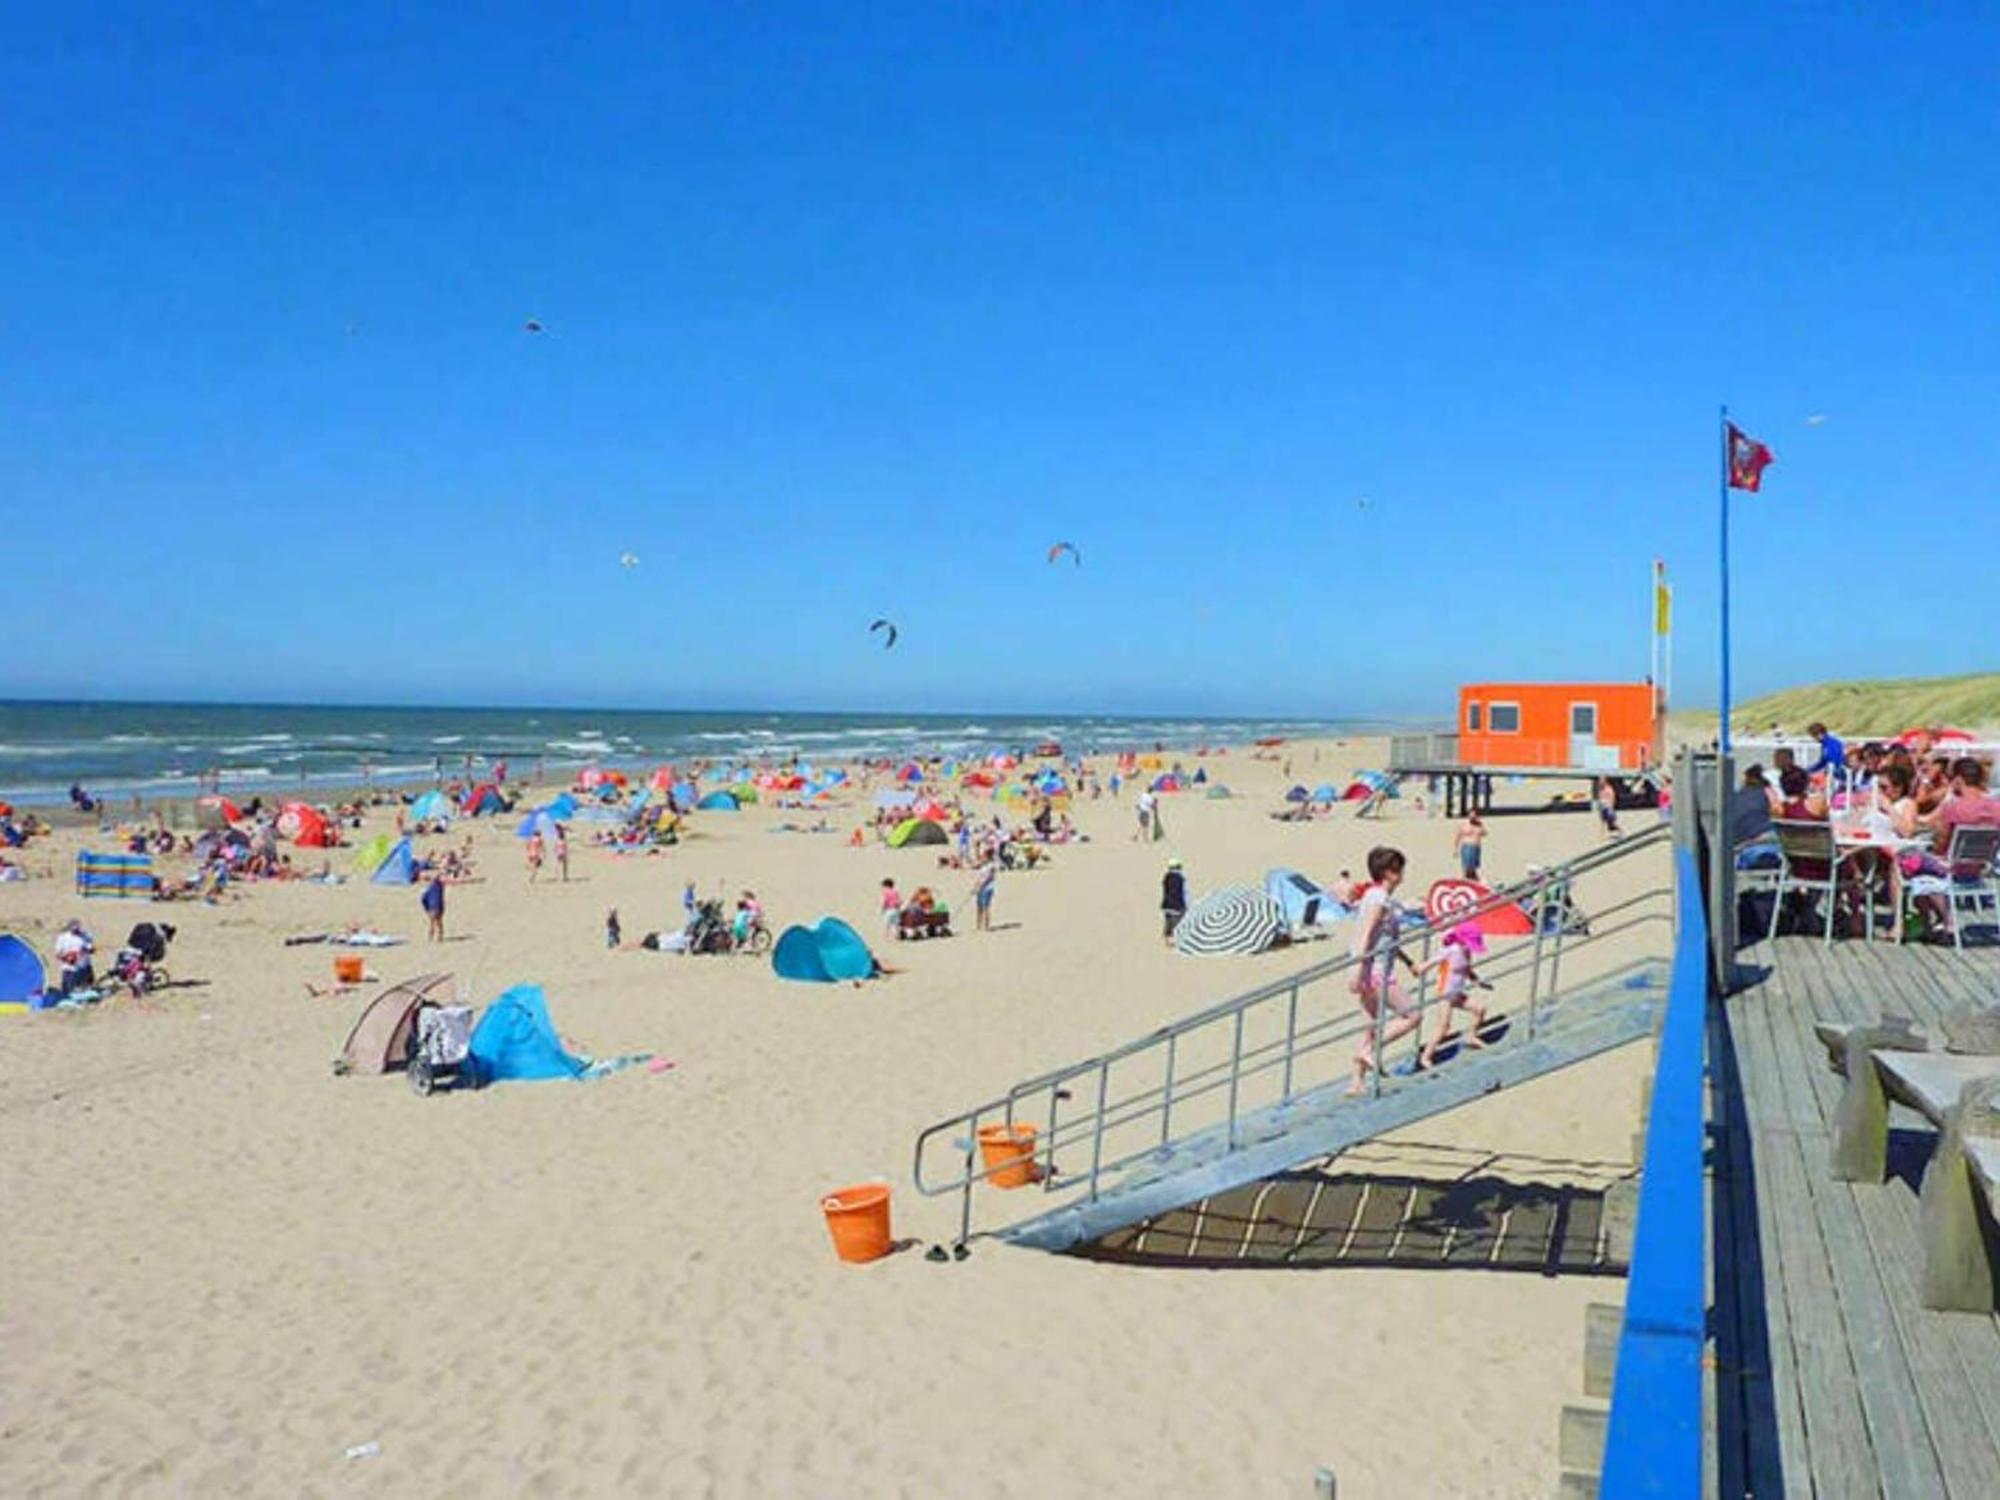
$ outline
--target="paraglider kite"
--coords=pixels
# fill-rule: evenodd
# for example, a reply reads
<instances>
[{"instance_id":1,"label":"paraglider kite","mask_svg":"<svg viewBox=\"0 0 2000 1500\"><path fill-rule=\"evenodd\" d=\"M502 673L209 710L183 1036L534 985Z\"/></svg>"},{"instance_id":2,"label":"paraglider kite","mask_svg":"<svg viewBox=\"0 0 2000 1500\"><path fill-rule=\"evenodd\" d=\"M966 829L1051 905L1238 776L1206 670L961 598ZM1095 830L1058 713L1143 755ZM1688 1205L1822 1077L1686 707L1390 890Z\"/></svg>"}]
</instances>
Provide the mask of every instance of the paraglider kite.
<instances>
[{"instance_id":1,"label":"paraglider kite","mask_svg":"<svg viewBox=\"0 0 2000 1500\"><path fill-rule=\"evenodd\" d=\"M894 648L898 638L898 629L890 620L879 618L872 622L869 628L870 633L885 632L884 649Z\"/></svg>"},{"instance_id":2,"label":"paraglider kite","mask_svg":"<svg viewBox=\"0 0 2000 1500\"><path fill-rule=\"evenodd\" d=\"M640 562L638 555L628 551L621 554L619 560L621 567L628 569L636 568Z\"/></svg>"},{"instance_id":3,"label":"paraglider kite","mask_svg":"<svg viewBox=\"0 0 2000 1500\"><path fill-rule=\"evenodd\" d=\"M1059 555L1066 551L1070 554L1073 562L1076 566L1080 566L1080 553L1073 542L1060 541L1050 547L1047 556L1047 561L1052 564L1056 561Z\"/></svg>"},{"instance_id":4,"label":"paraglider kite","mask_svg":"<svg viewBox=\"0 0 2000 1500\"><path fill-rule=\"evenodd\" d=\"M529 319L523 325L524 331L530 333L540 333L544 331L544 326L539 320Z\"/></svg>"}]
</instances>

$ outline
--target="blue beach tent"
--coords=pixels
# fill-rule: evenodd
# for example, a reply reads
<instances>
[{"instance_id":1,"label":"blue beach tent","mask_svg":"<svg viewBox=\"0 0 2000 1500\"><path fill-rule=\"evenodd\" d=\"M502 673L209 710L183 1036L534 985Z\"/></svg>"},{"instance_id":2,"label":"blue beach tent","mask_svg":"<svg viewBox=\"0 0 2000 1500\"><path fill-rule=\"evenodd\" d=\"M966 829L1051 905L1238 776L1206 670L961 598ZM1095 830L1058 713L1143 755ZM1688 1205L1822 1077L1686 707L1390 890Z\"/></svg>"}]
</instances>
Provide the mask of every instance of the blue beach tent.
<instances>
[{"instance_id":1,"label":"blue beach tent","mask_svg":"<svg viewBox=\"0 0 2000 1500\"><path fill-rule=\"evenodd\" d=\"M727 791L719 790L711 793L701 799L698 805L699 809L714 811L723 810L732 811L739 811L739 804L735 796Z\"/></svg>"},{"instance_id":2,"label":"blue beach tent","mask_svg":"<svg viewBox=\"0 0 2000 1500\"><path fill-rule=\"evenodd\" d=\"M566 1052L551 1022L540 986L520 985L505 992L487 1008L470 1038L470 1053L482 1082L578 1077L585 1071L586 1063Z\"/></svg>"},{"instance_id":3,"label":"blue beach tent","mask_svg":"<svg viewBox=\"0 0 2000 1500\"><path fill-rule=\"evenodd\" d=\"M410 806L408 816L412 821L449 820L454 816L456 810L450 801L439 791L433 790L421 794Z\"/></svg>"},{"instance_id":4,"label":"blue beach tent","mask_svg":"<svg viewBox=\"0 0 2000 1500\"><path fill-rule=\"evenodd\" d=\"M774 970L780 978L805 982L826 983L871 978L878 968L873 956L855 929L837 918L827 917L811 929L796 925L786 929L774 948L772 962Z\"/></svg>"},{"instance_id":5,"label":"blue beach tent","mask_svg":"<svg viewBox=\"0 0 2000 1500\"><path fill-rule=\"evenodd\" d=\"M42 993L45 987L45 972L41 961L24 939L10 934L0 934L0 1010L28 1005Z\"/></svg>"},{"instance_id":6,"label":"blue beach tent","mask_svg":"<svg viewBox=\"0 0 2000 1500\"><path fill-rule=\"evenodd\" d=\"M579 805L573 796L566 792L553 799L543 810L551 817L559 821L567 821L575 815Z\"/></svg>"},{"instance_id":7,"label":"blue beach tent","mask_svg":"<svg viewBox=\"0 0 2000 1500\"><path fill-rule=\"evenodd\" d=\"M528 814L517 827L517 838L527 840L539 832L547 842L553 843L559 832L558 825L548 809L536 809Z\"/></svg>"},{"instance_id":8,"label":"blue beach tent","mask_svg":"<svg viewBox=\"0 0 2000 1500\"><path fill-rule=\"evenodd\" d=\"M371 883L389 885L408 885L416 879L415 864L410 840L406 837L397 842L371 876Z\"/></svg>"}]
</instances>

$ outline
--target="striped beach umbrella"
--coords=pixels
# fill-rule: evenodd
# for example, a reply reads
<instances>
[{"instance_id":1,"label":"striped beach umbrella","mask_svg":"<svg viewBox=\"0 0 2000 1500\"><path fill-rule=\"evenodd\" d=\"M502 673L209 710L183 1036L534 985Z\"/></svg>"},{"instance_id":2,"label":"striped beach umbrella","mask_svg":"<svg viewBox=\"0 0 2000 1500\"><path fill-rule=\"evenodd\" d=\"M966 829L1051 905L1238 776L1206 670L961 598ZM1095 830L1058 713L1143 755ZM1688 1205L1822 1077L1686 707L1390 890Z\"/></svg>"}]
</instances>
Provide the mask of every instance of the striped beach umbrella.
<instances>
[{"instance_id":1,"label":"striped beach umbrella","mask_svg":"<svg viewBox=\"0 0 2000 1500\"><path fill-rule=\"evenodd\" d=\"M1250 954L1265 951L1276 939L1284 923L1281 908L1262 891L1245 887L1225 887L1199 899L1175 928L1174 945L1178 952L1199 955Z\"/></svg>"}]
</instances>

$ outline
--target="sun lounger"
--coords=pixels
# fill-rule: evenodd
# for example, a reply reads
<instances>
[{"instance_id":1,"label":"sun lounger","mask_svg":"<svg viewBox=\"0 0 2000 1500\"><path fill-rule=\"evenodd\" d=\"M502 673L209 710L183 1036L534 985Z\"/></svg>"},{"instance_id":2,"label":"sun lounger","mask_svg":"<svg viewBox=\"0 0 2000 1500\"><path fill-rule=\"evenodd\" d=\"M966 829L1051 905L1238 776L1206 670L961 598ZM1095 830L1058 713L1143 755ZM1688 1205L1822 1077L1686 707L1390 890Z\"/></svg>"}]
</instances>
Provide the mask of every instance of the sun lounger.
<instances>
[{"instance_id":1,"label":"sun lounger","mask_svg":"<svg viewBox=\"0 0 2000 1500\"><path fill-rule=\"evenodd\" d=\"M1895 1102L1916 1111L1940 1130L1940 1139L1924 1174L1920 1192L1920 1227L1923 1251L1922 1302L1931 1309L1992 1312L2000 1265L1982 1222L2000 1205L2000 1056L1930 1052L1928 1039L1905 1021L1891 1019L1877 1026L1818 1025L1816 1034L1847 1083L1834 1122L1831 1169L1836 1180L1880 1183L1886 1170L1889 1103Z\"/></svg>"}]
</instances>

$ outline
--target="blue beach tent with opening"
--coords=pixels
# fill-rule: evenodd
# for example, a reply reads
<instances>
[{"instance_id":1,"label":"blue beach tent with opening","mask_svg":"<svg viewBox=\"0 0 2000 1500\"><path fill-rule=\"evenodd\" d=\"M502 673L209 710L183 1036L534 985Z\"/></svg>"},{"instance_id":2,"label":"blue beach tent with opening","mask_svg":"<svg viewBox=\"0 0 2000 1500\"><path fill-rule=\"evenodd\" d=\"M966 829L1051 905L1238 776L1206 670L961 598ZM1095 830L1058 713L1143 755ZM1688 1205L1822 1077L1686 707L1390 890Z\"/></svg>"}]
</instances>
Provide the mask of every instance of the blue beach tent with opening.
<instances>
[{"instance_id":1,"label":"blue beach tent with opening","mask_svg":"<svg viewBox=\"0 0 2000 1500\"><path fill-rule=\"evenodd\" d=\"M701 799L698 805L699 809L714 811L722 810L731 811L738 811L740 806L736 797L728 791L719 790L711 793Z\"/></svg>"},{"instance_id":2,"label":"blue beach tent with opening","mask_svg":"<svg viewBox=\"0 0 2000 1500\"><path fill-rule=\"evenodd\" d=\"M851 926L836 918L826 917L812 929L797 925L786 929L773 950L772 967L780 978L806 982L827 983L870 978L876 971L876 961L864 942Z\"/></svg>"},{"instance_id":3,"label":"blue beach tent with opening","mask_svg":"<svg viewBox=\"0 0 2000 1500\"><path fill-rule=\"evenodd\" d=\"M410 805L408 816L412 821L449 820L454 816L456 811L451 802L440 791L432 790L422 794Z\"/></svg>"},{"instance_id":4,"label":"blue beach tent with opening","mask_svg":"<svg viewBox=\"0 0 2000 1500\"><path fill-rule=\"evenodd\" d=\"M470 1053L482 1082L579 1077L588 1064L566 1052L547 1012L543 991L536 985L520 985L506 991L487 1008L470 1038Z\"/></svg>"},{"instance_id":5,"label":"blue beach tent with opening","mask_svg":"<svg viewBox=\"0 0 2000 1500\"><path fill-rule=\"evenodd\" d=\"M415 863L410 840L406 837L399 841L377 867L370 878L372 883L388 885L408 885L416 879Z\"/></svg>"},{"instance_id":6,"label":"blue beach tent with opening","mask_svg":"<svg viewBox=\"0 0 2000 1500\"><path fill-rule=\"evenodd\" d=\"M27 1006L44 991L46 980L42 961L24 939L10 934L0 934L0 1010Z\"/></svg>"}]
</instances>

